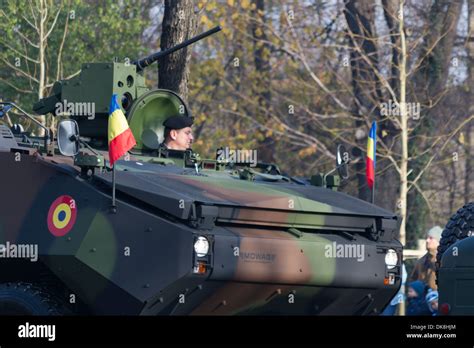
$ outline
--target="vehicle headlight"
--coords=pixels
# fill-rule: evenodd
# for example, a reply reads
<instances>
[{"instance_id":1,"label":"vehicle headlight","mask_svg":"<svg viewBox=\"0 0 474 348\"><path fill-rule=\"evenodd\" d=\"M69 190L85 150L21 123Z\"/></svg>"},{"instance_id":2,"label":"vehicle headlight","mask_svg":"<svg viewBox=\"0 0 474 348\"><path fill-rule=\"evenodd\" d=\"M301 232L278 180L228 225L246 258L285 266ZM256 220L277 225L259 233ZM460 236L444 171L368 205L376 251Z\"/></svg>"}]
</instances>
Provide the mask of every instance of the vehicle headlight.
<instances>
[{"instance_id":1,"label":"vehicle headlight","mask_svg":"<svg viewBox=\"0 0 474 348\"><path fill-rule=\"evenodd\" d=\"M208 240L204 237L203 236L199 236L195 242L194 245L194 249L198 257L203 257L207 255L209 250L209 244Z\"/></svg>"},{"instance_id":2,"label":"vehicle headlight","mask_svg":"<svg viewBox=\"0 0 474 348\"><path fill-rule=\"evenodd\" d=\"M389 249L386 254L385 257L385 262L386 266L388 269L392 269L397 265L398 261L398 256L395 250L391 249Z\"/></svg>"}]
</instances>

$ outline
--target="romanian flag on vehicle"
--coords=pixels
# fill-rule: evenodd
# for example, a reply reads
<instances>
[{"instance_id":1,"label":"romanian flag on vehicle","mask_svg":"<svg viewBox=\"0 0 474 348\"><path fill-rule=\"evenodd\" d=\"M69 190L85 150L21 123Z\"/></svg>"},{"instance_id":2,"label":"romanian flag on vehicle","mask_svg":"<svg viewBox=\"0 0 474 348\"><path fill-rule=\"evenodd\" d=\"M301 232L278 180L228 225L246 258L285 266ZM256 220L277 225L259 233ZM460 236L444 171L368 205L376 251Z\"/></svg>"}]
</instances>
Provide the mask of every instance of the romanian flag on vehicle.
<instances>
[{"instance_id":1,"label":"romanian flag on vehicle","mask_svg":"<svg viewBox=\"0 0 474 348\"><path fill-rule=\"evenodd\" d=\"M366 170L366 177L368 186L373 189L375 178L376 153L376 140L377 126L374 120L371 127L368 139L367 149Z\"/></svg>"},{"instance_id":2,"label":"romanian flag on vehicle","mask_svg":"<svg viewBox=\"0 0 474 348\"><path fill-rule=\"evenodd\" d=\"M109 110L108 129L109 162L111 166L122 156L129 150L136 145L136 141L129 126L125 116L117 102L117 95L113 94L110 104Z\"/></svg>"}]
</instances>

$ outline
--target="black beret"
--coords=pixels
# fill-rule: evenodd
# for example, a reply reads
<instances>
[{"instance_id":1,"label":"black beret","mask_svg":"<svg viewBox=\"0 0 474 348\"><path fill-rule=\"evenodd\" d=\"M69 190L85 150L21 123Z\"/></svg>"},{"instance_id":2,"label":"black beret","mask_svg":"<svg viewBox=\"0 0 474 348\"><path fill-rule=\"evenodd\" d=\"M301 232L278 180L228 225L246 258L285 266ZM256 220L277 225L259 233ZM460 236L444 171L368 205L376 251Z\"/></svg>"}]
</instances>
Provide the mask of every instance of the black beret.
<instances>
[{"instance_id":1,"label":"black beret","mask_svg":"<svg viewBox=\"0 0 474 348\"><path fill-rule=\"evenodd\" d=\"M172 116L165 120L163 123L164 126L171 129L180 129L184 128L189 127L193 124L193 118L191 117L184 116L180 116L176 115L178 116Z\"/></svg>"}]
</instances>

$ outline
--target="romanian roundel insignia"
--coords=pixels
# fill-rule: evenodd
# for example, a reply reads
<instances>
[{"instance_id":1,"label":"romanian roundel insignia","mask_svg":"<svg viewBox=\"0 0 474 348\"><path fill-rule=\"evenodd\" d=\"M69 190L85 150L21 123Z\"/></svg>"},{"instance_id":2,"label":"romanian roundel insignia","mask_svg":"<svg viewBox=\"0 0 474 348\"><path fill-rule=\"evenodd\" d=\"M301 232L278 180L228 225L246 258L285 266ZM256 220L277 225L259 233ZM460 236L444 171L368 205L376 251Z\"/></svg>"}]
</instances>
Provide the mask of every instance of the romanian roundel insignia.
<instances>
[{"instance_id":1,"label":"romanian roundel insignia","mask_svg":"<svg viewBox=\"0 0 474 348\"><path fill-rule=\"evenodd\" d=\"M48 229L54 236L59 237L63 236L69 232L72 228L74 226L77 214L77 209L75 200L71 197L66 195L62 195L55 200L50 206L47 218Z\"/></svg>"}]
</instances>

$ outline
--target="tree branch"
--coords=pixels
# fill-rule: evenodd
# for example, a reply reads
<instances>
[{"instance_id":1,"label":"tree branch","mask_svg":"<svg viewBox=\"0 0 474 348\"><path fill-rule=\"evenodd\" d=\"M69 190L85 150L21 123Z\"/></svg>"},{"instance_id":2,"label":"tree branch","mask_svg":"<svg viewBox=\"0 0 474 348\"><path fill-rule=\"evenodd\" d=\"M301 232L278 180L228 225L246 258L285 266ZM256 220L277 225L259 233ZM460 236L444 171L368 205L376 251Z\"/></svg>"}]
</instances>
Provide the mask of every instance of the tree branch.
<instances>
[{"instance_id":1,"label":"tree branch","mask_svg":"<svg viewBox=\"0 0 474 348\"><path fill-rule=\"evenodd\" d=\"M2 40L0 40L0 44L4 45L4 46L13 51L25 59L34 63L39 64L39 61L31 58L17 50L13 47L9 45L5 42Z\"/></svg>"},{"instance_id":2,"label":"tree branch","mask_svg":"<svg viewBox=\"0 0 474 348\"><path fill-rule=\"evenodd\" d=\"M31 46L35 48L39 48L39 45L35 44L22 33L21 34L20 30L17 30L14 32L18 33L21 37L22 38Z\"/></svg>"},{"instance_id":3,"label":"tree branch","mask_svg":"<svg viewBox=\"0 0 474 348\"><path fill-rule=\"evenodd\" d=\"M440 150L435 153L428 161L426 165L424 167L419 173L416 178L412 181L412 185L408 187L408 191L410 190L413 185L417 183L417 181L421 178L424 173L430 166L433 161L438 155L438 153L441 153L444 149L453 136L459 132L467 123L473 120L474 120L474 115L472 115L467 119L465 120L450 134L448 138L440 149ZM441 137L436 140L436 143L440 141Z\"/></svg>"},{"instance_id":4,"label":"tree branch","mask_svg":"<svg viewBox=\"0 0 474 348\"><path fill-rule=\"evenodd\" d=\"M46 34L43 39L43 41L46 41L49 36L52 32L53 31L57 21L60 13L62 9L62 2L61 5L57 12L57 13L51 26L49 30ZM66 16L67 18L69 17L67 16Z\"/></svg>"},{"instance_id":5,"label":"tree branch","mask_svg":"<svg viewBox=\"0 0 474 348\"><path fill-rule=\"evenodd\" d=\"M292 33L295 41L298 48L299 53L297 55L307 71L311 77L320 87L324 91L345 111L350 111L350 108L337 98L322 82L314 73L311 69L302 50L298 37L290 20L287 15L286 19Z\"/></svg>"},{"instance_id":6,"label":"tree branch","mask_svg":"<svg viewBox=\"0 0 474 348\"><path fill-rule=\"evenodd\" d=\"M0 81L8 85L14 89L18 92L23 93L28 93L30 94L35 92L31 90L25 90L18 87L17 87L11 83L7 80L0 77Z\"/></svg>"},{"instance_id":7,"label":"tree branch","mask_svg":"<svg viewBox=\"0 0 474 348\"><path fill-rule=\"evenodd\" d=\"M39 81L35 78L29 74L28 74L20 69L19 69L13 65L4 58L1 58L8 66L22 75L36 82L37 83L39 83Z\"/></svg>"},{"instance_id":8,"label":"tree branch","mask_svg":"<svg viewBox=\"0 0 474 348\"><path fill-rule=\"evenodd\" d=\"M68 27L69 17L66 12L66 20L63 35L61 43L59 49L58 54L57 65L57 69L56 80L59 80L61 75L63 75L61 73L62 53L65 41L67 35Z\"/></svg>"}]
</instances>

